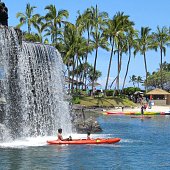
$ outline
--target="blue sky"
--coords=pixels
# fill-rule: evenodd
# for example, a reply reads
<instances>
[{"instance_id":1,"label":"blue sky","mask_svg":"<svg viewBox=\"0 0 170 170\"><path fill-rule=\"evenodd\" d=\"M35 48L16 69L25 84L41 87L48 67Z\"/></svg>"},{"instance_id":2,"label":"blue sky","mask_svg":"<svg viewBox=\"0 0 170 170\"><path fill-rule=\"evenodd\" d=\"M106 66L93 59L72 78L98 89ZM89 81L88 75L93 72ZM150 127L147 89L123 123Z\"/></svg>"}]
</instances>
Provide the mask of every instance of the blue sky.
<instances>
[{"instance_id":1,"label":"blue sky","mask_svg":"<svg viewBox=\"0 0 170 170\"><path fill-rule=\"evenodd\" d=\"M109 16L112 17L119 11L123 12L127 15L129 15L131 20L135 22L135 28L139 30L142 26L144 27L148 26L153 30L151 31L156 31L156 27L159 25L160 27L165 26L170 27L170 9L169 11L170 4L170 0L110 0L15 0L17 1L9 0L2 0L8 8L9 12L9 26L14 26L18 24L18 19L16 19L16 12L25 12L26 4L29 3L33 6L37 6L35 12L43 15L47 12L44 9L44 7L50 4L55 4L58 10L65 9L69 11L70 15L68 20L74 23L79 9L81 13L87 8L93 6L97 4L100 11L104 11L108 12ZM100 49L97 64L97 69L102 70L102 77L98 80L104 87L106 78L108 64L110 53L104 51ZM145 73L143 57L139 54L134 58L133 56L130 66L129 73L128 77L134 74L134 75L144 77ZM153 72L159 68L160 58L160 52L148 51L147 54L147 63L149 72ZM116 55L113 59L110 77L110 83L112 79L113 80L116 75L117 65L117 60ZM120 83L122 82L124 77L127 60L127 56L124 56L123 59ZM166 57L164 57L164 61L170 62L170 49L167 49ZM89 60L93 63L94 56L90 56ZM131 83L130 85L127 79L127 86L132 85Z\"/></svg>"}]
</instances>

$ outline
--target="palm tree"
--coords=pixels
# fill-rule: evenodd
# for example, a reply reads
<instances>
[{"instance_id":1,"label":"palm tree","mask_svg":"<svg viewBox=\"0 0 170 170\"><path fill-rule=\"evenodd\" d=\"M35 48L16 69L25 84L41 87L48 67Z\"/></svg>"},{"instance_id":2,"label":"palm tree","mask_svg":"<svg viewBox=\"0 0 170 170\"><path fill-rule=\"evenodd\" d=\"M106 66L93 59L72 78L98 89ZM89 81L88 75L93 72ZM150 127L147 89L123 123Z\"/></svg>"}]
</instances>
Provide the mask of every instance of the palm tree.
<instances>
[{"instance_id":1,"label":"palm tree","mask_svg":"<svg viewBox=\"0 0 170 170\"><path fill-rule=\"evenodd\" d=\"M48 12L45 17L46 20L48 24L48 28L46 30L46 36L51 36L51 40L53 44L58 45L58 40L60 40L59 36L62 34L61 28L62 24L64 24L65 21L62 19L67 18L68 18L69 14L67 10L59 10L57 13L57 10L55 6L56 5L49 5L44 8L48 10Z\"/></svg>"},{"instance_id":2,"label":"palm tree","mask_svg":"<svg viewBox=\"0 0 170 170\"><path fill-rule=\"evenodd\" d=\"M129 16L128 15L124 15L124 13L122 12L118 12L117 15L117 20L119 20L121 25L121 30L122 28L123 32L122 36L120 36L119 35L118 40L116 44L117 48L118 60L118 66L117 81L117 89L119 93L119 76L121 69L122 58L122 54L123 52L127 52L128 48L126 39L126 35L125 34L128 30L133 28L134 23L129 20Z\"/></svg>"},{"instance_id":3,"label":"palm tree","mask_svg":"<svg viewBox=\"0 0 170 170\"><path fill-rule=\"evenodd\" d=\"M135 75L131 75L133 76L130 76L130 81L128 82L132 82L134 87L135 87L135 85L137 78Z\"/></svg>"},{"instance_id":4,"label":"palm tree","mask_svg":"<svg viewBox=\"0 0 170 170\"><path fill-rule=\"evenodd\" d=\"M114 15L113 19L108 21L107 23L107 27L104 31L104 33L105 37L109 39L111 47L111 50L109 63L107 76L105 88L105 92L106 92L108 85L109 78L110 74L111 64L112 64L112 60L114 49L115 41L117 41L118 35L119 37L122 32L120 30L119 24L116 20Z\"/></svg>"},{"instance_id":5,"label":"palm tree","mask_svg":"<svg viewBox=\"0 0 170 170\"><path fill-rule=\"evenodd\" d=\"M47 26L47 25L44 21L44 17L43 17L38 14L33 17L32 22L33 26L35 27L38 32L38 36L40 37L40 41L42 44L42 42L43 38L42 40L43 36L42 34L43 32Z\"/></svg>"},{"instance_id":6,"label":"palm tree","mask_svg":"<svg viewBox=\"0 0 170 170\"><path fill-rule=\"evenodd\" d=\"M101 71L97 70L95 71L95 75L93 75L94 71L94 70L93 66L92 66L88 64L87 69L88 67L87 72L87 77L90 83L93 81L94 78L94 82L97 82L98 78L102 76L102 75Z\"/></svg>"},{"instance_id":7,"label":"palm tree","mask_svg":"<svg viewBox=\"0 0 170 170\"><path fill-rule=\"evenodd\" d=\"M141 76L137 76L136 79L136 83L138 84L138 88L139 88L139 84L142 83L143 83L142 77Z\"/></svg>"},{"instance_id":8,"label":"palm tree","mask_svg":"<svg viewBox=\"0 0 170 170\"><path fill-rule=\"evenodd\" d=\"M135 37L137 37L137 31L132 28L133 29L130 29L128 30L126 35L128 48L128 60L126 68L126 71L123 83L122 90L124 89L125 83L128 73L130 63L131 59L131 49L133 48L136 43Z\"/></svg>"},{"instance_id":9,"label":"palm tree","mask_svg":"<svg viewBox=\"0 0 170 170\"><path fill-rule=\"evenodd\" d=\"M163 88L163 80L162 71L163 59L163 55L166 56L166 46L169 45L169 38L168 29L165 27L160 28L159 25L157 28L157 32L152 34L153 36L154 44L153 48L154 47L156 51L158 47L160 50L161 59L160 66L161 82L161 88Z\"/></svg>"},{"instance_id":10,"label":"palm tree","mask_svg":"<svg viewBox=\"0 0 170 170\"><path fill-rule=\"evenodd\" d=\"M71 27L72 25L71 23L67 23L64 27L63 38L62 44L60 41L61 47L60 52L63 59L63 61L67 68L67 70L66 70L69 82L68 81L69 86L68 88L70 89L68 89L70 92L71 86L73 84L70 84L74 82L72 81L71 80L71 67L75 66L74 65L74 60L73 62L74 56L74 54L72 48L72 39L74 38L72 38L74 34L74 32Z\"/></svg>"},{"instance_id":11,"label":"palm tree","mask_svg":"<svg viewBox=\"0 0 170 170\"><path fill-rule=\"evenodd\" d=\"M97 59L98 55L98 51L99 47L103 48L104 49L109 50L108 45L107 39L102 35L102 30L104 26L105 24L106 26L106 22L108 18L108 14L105 12L101 12L99 13L97 6L96 4L96 8L92 7L91 9L92 13L92 16L94 23L93 22L94 29L91 34L92 36L92 43L94 46L95 51L94 68L92 83L92 91L94 87L94 78L96 70ZM93 96L93 93L92 94Z\"/></svg>"},{"instance_id":12,"label":"palm tree","mask_svg":"<svg viewBox=\"0 0 170 170\"><path fill-rule=\"evenodd\" d=\"M108 85L108 81L110 73L110 69L112 60L113 52L116 52L118 55L118 64L117 62L118 68L118 72L116 77L112 83L111 82L111 87L112 85L115 80L117 80L117 88L119 91L119 76L121 69L121 61L123 52L126 52L127 50L127 43L125 39L126 37L126 32L133 27L134 23L129 20L129 16L124 14L123 12L118 12L113 18L113 19L108 22L108 27L105 31L105 35L109 38L111 46L111 52L109 64L107 77L105 89L106 90ZM115 51L114 49L115 47Z\"/></svg>"},{"instance_id":13,"label":"palm tree","mask_svg":"<svg viewBox=\"0 0 170 170\"><path fill-rule=\"evenodd\" d=\"M149 27L142 27L140 33L139 38L137 40L137 45L135 46L135 50L134 54L137 54L135 53L139 51L143 56L144 58L145 71L146 77L145 83L146 81L145 85L146 90L147 92L147 81L148 73L147 66L146 57L146 53L148 50L153 48L152 43L152 38L150 34L149 34L151 30Z\"/></svg>"},{"instance_id":14,"label":"palm tree","mask_svg":"<svg viewBox=\"0 0 170 170\"><path fill-rule=\"evenodd\" d=\"M119 48L114 52L117 52L118 60L118 64L117 69L118 67L117 76L117 80L116 78L117 84L117 90L119 94L119 85L120 81L119 83L120 72L122 67L122 57L123 53L127 53L128 49L128 47L126 37L124 34L121 39L120 38L117 46Z\"/></svg>"},{"instance_id":15,"label":"palm tree","mask_svg":"<svg viewBox=\"0 0 170 170\"><path fill-rule=\"evenodd\" d=\"M31 31L31 27L33 20L33 18L38 14L33 15L34 9L36 8L35 6L31 6L29 2L26 6L26 10L25 13L18 12L16 16L18 19L19 17L20 22L17 26L17 28L19 28L25 24L27 24L28 29L28 33L32 32Z\"/></svg>"},{"instance_id":16,"label":"palm tree","mask_svg":"<svg viewBox=\"0 0 170 170\"><path fill-rule=\"evenodd\" d=\"M81 27L81 28L83 32L87 32L87 47L90 47L88 48L87 49L87 50L84 63L85 63L84 66L83 83L84 81L85 88L86 90L86 84L87 84L86 80L88 79L86 79L87 73L87 68L88 70L87 65L88 53L89 53L91 48L90 41L90 35L92 31L93 27L93 22L94 24L93 18L93 14L90 8L86 9L84 13L81 15L79 11L78 12L79 15L76 22L79 27Z\"/></svg>"},{"instance_id":17,"label":"palm tree","mask_svg":"<svg viewBox=\"0 0 170 170\"><path fill-rule=\"evenodd\" d=\"M64 60L65 63L72 61L72 72L71 70L72 76L72 86L71 88L73 92L73 82L75 74L77 76L76 78L78 81L78 72L79 62L81 65L81 57L83 57L87 54L86 53L88 47L86 45L86 39L81 35L81 31L79 31L79 27L76 26L76 25L69 23L67 23L64 30L64 49L65 53ZM77 89L77 86L76 87Z\"/></svg>"}]
</instances>

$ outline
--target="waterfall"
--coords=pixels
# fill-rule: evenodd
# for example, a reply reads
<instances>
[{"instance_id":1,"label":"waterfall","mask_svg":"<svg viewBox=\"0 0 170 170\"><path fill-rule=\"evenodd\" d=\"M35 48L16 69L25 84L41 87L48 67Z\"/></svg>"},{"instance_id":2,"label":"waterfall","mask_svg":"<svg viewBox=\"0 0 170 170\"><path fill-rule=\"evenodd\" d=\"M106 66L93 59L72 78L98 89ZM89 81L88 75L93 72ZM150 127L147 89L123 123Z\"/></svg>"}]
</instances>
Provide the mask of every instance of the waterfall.
<instances>
[{"instance_id":1,"label":"waterfall","mask_svg":"<svg viewBox=\"0 0 170 170\"><path fill-rule=\"evenodd\" d=\"M18 36L15 30L11 27L12 28L0 28L0 116L0 123L5 126L10 135L13 139L21 137L35 136L56 135L58 128L62 128L64 133L71 133L72 129L71 120L69 110L69 104L64 98L65 93L64 88L63 63L61 57L59 53L55 48L51 46L38 43L22 42L22 45L19 43ZM2 99L6 100L2 103Z\"/></svg>"}]
</instances>

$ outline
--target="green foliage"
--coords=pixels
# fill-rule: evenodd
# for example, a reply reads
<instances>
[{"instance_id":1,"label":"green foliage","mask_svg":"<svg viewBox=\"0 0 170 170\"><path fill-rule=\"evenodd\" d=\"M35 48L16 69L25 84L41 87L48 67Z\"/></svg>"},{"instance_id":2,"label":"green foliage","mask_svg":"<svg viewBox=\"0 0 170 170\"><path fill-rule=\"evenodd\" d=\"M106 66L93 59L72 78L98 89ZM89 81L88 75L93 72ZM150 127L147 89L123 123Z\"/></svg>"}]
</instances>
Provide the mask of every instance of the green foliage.
<instances>
[{"instance_id":1,"label":"green foliage","mask_svg":"<svg viewBox=\"0 0 170 170\"><path fill-rule=\"evenodd\" d=\"M74 98L73 96L72 103L75 104L80 104L80 98L76 96Z\"/></svg>"},{"instance_id":2,"label":"green foliage","mask_svg":"<svg viewBox=\"0 0 170 170\"><path fill-rule=\"evenodd\" d=\"M102 76L102 75L101 71L97 70L96 69L94 74L94 71L93 73L94 67L88 64L87 67L87 74L86 72L87 76L88 80L89 78L89 82L95 81L99 80L97 79Z\"/></svg>"},{"instance_id":3,"label":"green foliage","mask_svg":"<svg viewBox=\"0 0 170 170\"><path fill-rule=\"evenodd\" d=\"M164 62L162 65L162 69L165 71L170 72L170 63Z\"/></svg>"},{"instance_id":4,"label":"green foliage","mask_svg":"<svg viewBox=\"0 0 170 170\"><path fill-rule=\"evenodd\" d=\"M33 15L34 11L35 7L36 8L35 6L31 6L29 2L28 4L27 2L26 9L25 13L18 12L16 15L17 18L19 18L20 23L15 27L19 28L25 24L27 24L28 29L28 33L32 32L31 31L31 25L33 24L33 20L35 20L32 18L36 17L34 16L38 14Z\"/></svg>"},{"instance_id":5,"label":"green foliage","mask_svg":"<svg viewBox=\"0 0 170 170\"><path fill-rule=\"evenodd\" d=\"M24 34L23 32L23 38L25 41L36 42L40 42L41 40L41 38L37 35L39 34L29 33L25 32Z\"/></svg>"},{"instance_id":6,"label":"green foliage","mask_svg":"<svg viewBox=\"0 0 170 170\"><path fill-rule=\"evenodd\" d=\"M129 88L124 88L123 93L123 94L130 95L134 94L136 91L141 91L141 89L137 87L127 87Z\"/></svg>"},{"instance_id":7,"label":"green foliage","mask_svg":"<svg viewBox=\"0 0 170 170\"><path fill-rule=\"evenodd\" d=\"M163 84L163 86L170 89L170 79L169 81L170 73L170 64L166 63L162 63L162 58L166 53L166 46L169 45L169 32L166 27L161 28L157 27L157 32L150 34L151 29L148 27L142 27L140 32L134 29L134 23L129 20L129 16L119 12L110 19L106 12L100 12L97 7L87 8L85 12L81 15L79 12L75 24L66 21L69 15L68 10L57 10L55 5L49 5L45 7L47 13L43 16L33 13L36 8L28 3L26 6L25 12L18 12L16 16L19 20L18 29L25 25L27 26L27 33L23 33L24 40L34 42L43 42L45 35L52 40L49 43L47 38L44 42L46 44L50 44L56 47L61 54L62 57L67 70L63 73L71 79L76 80L79 82L84 82L84 89L88 83L87 81L94 83L103 74L97 69L98 51L102 48L111 52L107 78L106 89L107 89L110 75L110 69L113 55L117 55L118 59L118 66L119 70L117 76L112 83L117 80L117 89L119 89L119 74L121 70L123 53L129 54L129 58L131 55L130 47L134 50L134 56L138 51L144 58L144 63L146 75L146 79L144 85L150 88L157 87L161 87L160 84ZM160 50L161 54L160 71L154 73L156 74L149 75L147 69L147 62L146 52L151 49ZM133 75L129 79L135 86L124 89L124 94L131 94L141 89L136 87L143 83L142 77ZM94 52L95 49L94 62L93 66L88 66L88 54ZM119 95L119 91L107 90L106 94L108 96ZM123 89L128 71L129 66L128 64L123 85ZM35 28L36 33L31 33L32 27ZM75 86L74 81L73 80L71 86L71 90ZM76 85L76 91L81 86ZM130 58L128 62L130 64ZM162 72L160 76L160 72Z\"/></svg>"},{"instance_id":8,"label":"green foliage","mask_svg":"<svg viewBox=\"0 0 170 170\"><path fill-rule=\"evenodd\" d=\"M153 88L161 88L161 72L159 71L157 72L153 72L148 78L148 87L152 89ZM168 85L170 81L170 72L164 71L163 69L162 74L163 81L162 84L163 82L163 87L169 89L170 87L168 87Z\"/></svg>"},{"instance_id":9,"label":"green foliage","mask_svg":"<svg viewBox=\"0 0 170 170\"><path fill-rule=\"evenodd\" d=\"M80 105L83 105L87 107L99 106L104 107L108 107L123 106L135 106L137 105L128 99L123 97L115 97L111 96L107 97L99 97L95 98L90 96L81 96L80 99Z\"/></svg>"},{"instance_id":10,"label":"green foliage","mask_svg":"<svg viewBox=\"0 0 170 170\"><path fill-rule=\"evenodd\" d=\"M114 90L106 90L106 92L105 90L106 94L105 92L106 96L113 96Z\"/></svg>"}]
</instances>

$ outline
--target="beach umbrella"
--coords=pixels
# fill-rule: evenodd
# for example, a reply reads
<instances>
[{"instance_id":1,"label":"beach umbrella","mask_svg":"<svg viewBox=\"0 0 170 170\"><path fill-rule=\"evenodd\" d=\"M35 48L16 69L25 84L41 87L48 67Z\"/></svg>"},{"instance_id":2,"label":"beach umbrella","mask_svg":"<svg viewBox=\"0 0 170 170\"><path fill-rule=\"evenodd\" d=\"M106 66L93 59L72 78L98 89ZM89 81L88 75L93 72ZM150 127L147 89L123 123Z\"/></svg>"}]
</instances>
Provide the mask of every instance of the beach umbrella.
<instances>
[{"instance_id":1,"label":"beach umbrella","mask_svg":"<svg viewBox=\"0 0 170 170\"><path fill-rule=\"evenodd\" d=\"M143 94L143 92L141 91L137 91L134 93L135 95L139 94Z\"/></svg>"},{"instance_id":2,"label":"beach umbrella","mask_svg":"<svg viewBox=\"0 0 170 170\"><path fill-rule=\"evenodd\" d=\"M94 83L94 87L99 86L100 86L102 85L96 82ZM92 83L90 83L86 85L91 86L92 86Z\"/></svg>"}]
</instances>

